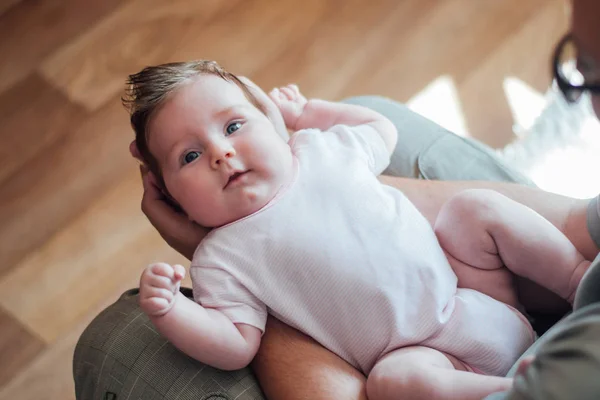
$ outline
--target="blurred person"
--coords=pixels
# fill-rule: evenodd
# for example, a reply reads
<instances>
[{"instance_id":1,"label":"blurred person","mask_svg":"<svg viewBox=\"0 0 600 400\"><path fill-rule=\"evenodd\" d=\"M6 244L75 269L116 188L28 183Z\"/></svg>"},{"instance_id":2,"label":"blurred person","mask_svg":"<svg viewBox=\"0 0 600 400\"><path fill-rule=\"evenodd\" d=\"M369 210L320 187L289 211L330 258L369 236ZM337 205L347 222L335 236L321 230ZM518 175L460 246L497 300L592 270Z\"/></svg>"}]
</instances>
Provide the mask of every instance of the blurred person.
<instances>
[{"instance_id":1,"label":"blurred person","mask_svg":"<svg viewBox=\"0 0 600 400\"><path fill-rule=\"evenodd\" d=\"M397 146L388 169L380 180L401 190L433 225L443 204L461 190L473 188L491 188L537 211L563 232L586 258L596 258L600 241L598 199L578 200L543 192L532 187L531 182L493 156L484 146L451 135L414 115L397 103L374 97L363 97L348 100L374 109L388 117L398 129L402 146ZM600 394L599 382L594 379L600 360L597 341L600 334L600 311L594 301L595 290L575 299L577 311L549 331L539 342L536 358L524 362L513 389L503 394L493 395L489 398L530 399L594 399ZM305 335L269 316L260 349L253 363L253 368L261 383L262 388L269 399L365 399L365 376L352 366ZM597 76L597 67L600 62L600 25L596 22L600 14L600 4L593 0L573 0L571 35L556 49L561 58L566 48L576 48L583 81L578 81L565 70L555 70L557 83L567 98L577 100L577 93L589 92L596 115L600 115ZM142 207L149 219L169 244L191 260L194 250L207 231L182 215L158 189L155 177L142 168L144 188ZM525 280L518 280L519 299L529 312L565 312L565 304ZM277 125L276 109L267 99L261 98L267 113ZM591 267L581 285L598 282L597 269ZM459 165L455 159L467 160L466 165ZM407 128L419 125L418 131ZM97 324L90 334L99 329Z\"/></svg>"}]
</instances>

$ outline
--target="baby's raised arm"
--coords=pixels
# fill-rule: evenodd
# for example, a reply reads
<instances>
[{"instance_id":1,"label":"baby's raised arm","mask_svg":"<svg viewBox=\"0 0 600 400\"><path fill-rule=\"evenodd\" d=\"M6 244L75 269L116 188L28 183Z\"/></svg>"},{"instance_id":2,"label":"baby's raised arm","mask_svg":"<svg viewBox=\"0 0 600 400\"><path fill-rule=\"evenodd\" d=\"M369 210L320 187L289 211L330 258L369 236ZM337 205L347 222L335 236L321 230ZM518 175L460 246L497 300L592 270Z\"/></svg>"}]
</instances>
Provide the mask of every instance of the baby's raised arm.
<instances>
[{"instance_id":1,"label":"baby's raised arm","mask_svg":"<svg viewBox=\"0 0 600 400\"><path fill-rule=\"evenodd\" d=\"M225 370L235 370L245 367L251 362L259 348L262 332L257 328L249 325L232 323L230 319L217 310L205 308L184 296L179 290L180 283L185 273L185 269L180 265L173 266L163 263L157 263L147 267L140 280L140 306L161 334L180 350L194 359L217 368Z\"/></svg>"},{"instance_id":2,"label":"baby's raised arm","mask_svg":"<svg viewBox=\"0 0 600 400\"><path fill-rule=\"evenodd\" d=\"M326 130L337 124L342 124L352 126L367 124L372 126L382 137L390 154L394 151L397 140L397 130L391 121L382 115L368 108L362 106L316 99L307 100L300 92L296 85L290 85L270 91L270 96L280 109L287 127L293 131L309 128L314 128Z\"/></svg>"}]
</instances>

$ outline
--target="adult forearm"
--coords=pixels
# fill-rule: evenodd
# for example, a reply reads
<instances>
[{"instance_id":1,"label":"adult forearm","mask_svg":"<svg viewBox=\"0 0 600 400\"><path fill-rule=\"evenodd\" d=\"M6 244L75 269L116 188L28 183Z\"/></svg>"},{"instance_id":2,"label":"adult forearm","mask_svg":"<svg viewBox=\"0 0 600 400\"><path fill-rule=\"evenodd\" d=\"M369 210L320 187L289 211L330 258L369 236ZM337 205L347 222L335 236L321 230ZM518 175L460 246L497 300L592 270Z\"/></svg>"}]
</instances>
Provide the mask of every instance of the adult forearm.
<instances>
[{"instance_id":1,"label":"adult forearm","mask_svg":"<svg viewBox=\"0 0 600 400\"><path fill-rule=\"evenodd\" d=\"M263 336L261 346L252 364L266 397L270 400L303 400L307 399L322 400L335 400L339 399L356 400L366 400L364 375L333 353L323 347L309 337L269 316L266 332Z\"/></svg>"},{"instance_id":2,"label":"adult forearm","mask_svg":"<svg viewBox=\"0 0 600 400\"><path fill-rule=\"evenodd\" d=\"M206 309L178 292L176 302L172 309L162 316L149 317L161 334L183 352L196 360L215 367L226 370L235 370L248 365L254 355L257 344L249 343L242 335L236 326L224 315L216 310Z\"/></svg>"},{"instance_id":3,"label":"adult forearm","mask_svg":"<svg viewBox=\"0 0 600 400\"><path fill-rule=\"evenodd\" d=\"M588 233L586 221L586 211L589 200L575 199L526 186L513 183L503 182L471 181L431 181L385 176L381 176L380 180L386 184L400 189L416 206L423 213L430 223L434 222L442 205L452 196L463 190L477 188L486 188L494 190L533 209L552 223L566 235L586 258L593 259L598 252L598 249Z\"/></svg>"}]
</instances>

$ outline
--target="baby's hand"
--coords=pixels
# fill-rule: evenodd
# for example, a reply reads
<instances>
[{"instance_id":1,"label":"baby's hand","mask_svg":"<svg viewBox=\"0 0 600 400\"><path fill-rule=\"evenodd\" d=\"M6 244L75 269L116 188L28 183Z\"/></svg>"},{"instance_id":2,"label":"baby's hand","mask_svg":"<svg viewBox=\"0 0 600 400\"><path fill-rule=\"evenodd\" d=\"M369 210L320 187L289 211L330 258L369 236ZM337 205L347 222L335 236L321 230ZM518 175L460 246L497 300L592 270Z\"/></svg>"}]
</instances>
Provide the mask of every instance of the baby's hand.
<instances>
[{"instance_id":1,"label":"baby's hand","mask_svg":"<svg viewBox=\"0 0 600 400\"><path fill-rule=\"evenodd\" d=\"M302 114L307 103L307 99L300 93L298 86L294 84L291 84L281 88L275 88L268 94L278 107L280 110L287 128L292 130L296 130L297 121Z\"/></svg>"},{"instance_id":2,"label":"baby's hand","mask_svg":"<svg viewBox=\"0 0 600 400\"><path fill-rule=\"evenodd\" d=\"M145 313L150 316L161 316L167 313L174 306L177 292L179 291L180 284L185 275L185 268L180 265L176 265L172 266L165 263L156 263L148 266L141 275L140 282L140 295L139 300L140 306Z\"/></svg>"}]
</instances>

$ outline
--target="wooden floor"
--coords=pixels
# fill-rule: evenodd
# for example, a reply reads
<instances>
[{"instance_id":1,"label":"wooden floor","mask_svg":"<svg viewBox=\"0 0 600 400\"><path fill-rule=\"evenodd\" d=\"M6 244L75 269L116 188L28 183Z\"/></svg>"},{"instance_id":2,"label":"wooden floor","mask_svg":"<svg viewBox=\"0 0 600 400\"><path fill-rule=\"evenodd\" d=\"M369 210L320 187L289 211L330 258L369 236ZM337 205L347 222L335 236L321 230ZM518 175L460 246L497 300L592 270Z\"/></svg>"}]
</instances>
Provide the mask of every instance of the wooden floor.
<instances>
[{"instance_id":1,"label":"wooden floor","mask_svg":"<svg viewBox=\"0 0 600 400\"><path fill-rule=\"evenodd\" d=\"M542 93L549 83L548 60L554 43L567 27L563 0L302 0L184 0L170 1L148 0L0 0L0 399L74 399L70 362L75 342L86 324L125 289L136 286L141 269L151 260L182 261L155 233L140 211L141 186L135 162L129 156L127 148L133 136L119 99L126 76L149 64L198 58L214 58L233 72L248 76L266 89L296 81L307 96L334 99L361 94L380 94L406 102L441 75L453 79L469 133L495 147L502 146L512 139L513 118L502 86L505 76L514 76Z\"/></svg>"}]
</instances>

